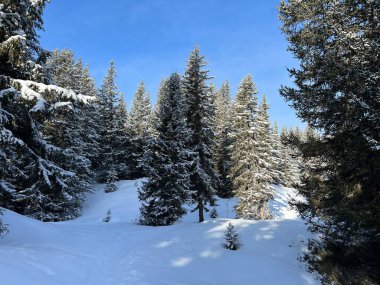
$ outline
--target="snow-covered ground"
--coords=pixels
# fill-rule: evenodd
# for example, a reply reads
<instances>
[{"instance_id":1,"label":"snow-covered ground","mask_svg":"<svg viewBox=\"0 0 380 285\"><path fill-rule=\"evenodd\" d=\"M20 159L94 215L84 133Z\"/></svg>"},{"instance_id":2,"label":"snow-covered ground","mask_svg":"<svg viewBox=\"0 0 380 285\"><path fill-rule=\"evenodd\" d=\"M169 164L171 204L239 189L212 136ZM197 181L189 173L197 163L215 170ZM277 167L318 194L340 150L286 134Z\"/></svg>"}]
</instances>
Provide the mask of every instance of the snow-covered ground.
<instances>
[{"instance_id":1,"label":"snow-covered ground","mask_svg":"<svg viewBox=\"0 0 380 285\"><path fill-rule=\"evenodd\" d=\"M89 194L81 217L72 221L56 223L44 223L17 214L8 210L4 211L4 221L9 225L10 233L0 241L0 273L1 285L19 285L92 284L112 285L133 284L211 284L219 285L228 284L289 285L320 284L303 267L296 258L301 254L309 235L304 224L288 206L288 195L294 195L293 189L276 187L277 195L271 206L276 219L265 221L253 221L234 219L233 209L234 201L219 200L217 209L220 219L209 219L201 224L197 223L197 213L190 213L180 222L172 226L164 227L149 227L135 225L133 220L137 218L139 205L137 198L136 181L122 181L118 183L119 190L112 193L103 193L104 185L98 185L95 194ZM230 251L221 247L224 231L230 221L235 225L241 236L243 247L237 251ZM112 219L108 224L102 221L108 209L112 210Z\"/></svg>"}]
</instances>

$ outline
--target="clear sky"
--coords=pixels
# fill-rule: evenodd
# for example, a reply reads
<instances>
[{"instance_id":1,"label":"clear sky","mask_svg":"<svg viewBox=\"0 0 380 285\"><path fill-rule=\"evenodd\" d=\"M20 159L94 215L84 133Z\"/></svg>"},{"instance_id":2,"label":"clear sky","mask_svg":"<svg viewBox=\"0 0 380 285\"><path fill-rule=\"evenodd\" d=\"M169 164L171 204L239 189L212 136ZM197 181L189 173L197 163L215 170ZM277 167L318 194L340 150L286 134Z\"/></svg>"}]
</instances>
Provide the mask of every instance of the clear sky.
<instances>
[{"instance_id":1,"label":"clear sky","mask_svg":"<svg viewBox=\"0 0 380 285\"><path fill-rule=\"evenodd\" d=\"M271 121L277 121L280 126L295 126L300 124L293 111L279 94L278 90L281 84L291 84L286 68L296 65L296 61L287 49L287 42L280 30L277 9L280 0L102 0L54 0L45 8L44 19L45 32L41 32L41 44L45 49L64 48L72 49L76 57L80 57L84 62L89 64L91 74L100 85L111 59L115 60L118 73L117 83L119 88L124 94L128 105L139 83L143 79L154 102L160 81L174 72L183 74L188 56L194 46L199 45L202 54L206 56L209 70L215 84L219 87L224 80L228 80L234 97L240 80L247 74L252 74L260 96L266 93L270 108Z\"/></svg>"}]
</instances>

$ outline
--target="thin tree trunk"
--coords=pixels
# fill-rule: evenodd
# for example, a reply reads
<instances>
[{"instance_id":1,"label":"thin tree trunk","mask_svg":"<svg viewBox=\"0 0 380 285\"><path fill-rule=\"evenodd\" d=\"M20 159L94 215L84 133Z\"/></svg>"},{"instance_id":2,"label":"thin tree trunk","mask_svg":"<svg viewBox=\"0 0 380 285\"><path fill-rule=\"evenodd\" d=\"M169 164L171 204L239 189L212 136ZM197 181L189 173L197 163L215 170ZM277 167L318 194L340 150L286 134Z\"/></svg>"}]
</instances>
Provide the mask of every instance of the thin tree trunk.
<instances>
[{"instance_id":1,"label":"thin tree trunk","mask_svg":"<svg viewBox=\"0 0 380 285\"><path fill-rule=\"evenodd\" d=\"M199 217L199 223L203 222L204 220L204 207L203 202L201 198L199 198L198 201Z\"/></svg>"}]
</instances>

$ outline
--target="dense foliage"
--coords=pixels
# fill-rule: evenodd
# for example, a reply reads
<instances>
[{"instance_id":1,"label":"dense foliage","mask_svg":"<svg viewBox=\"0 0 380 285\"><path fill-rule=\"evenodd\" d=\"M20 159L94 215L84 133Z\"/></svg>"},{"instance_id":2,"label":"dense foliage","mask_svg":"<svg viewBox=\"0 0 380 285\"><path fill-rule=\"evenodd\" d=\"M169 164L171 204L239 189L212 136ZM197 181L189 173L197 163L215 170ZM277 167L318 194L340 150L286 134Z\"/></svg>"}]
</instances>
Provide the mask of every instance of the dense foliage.
<instances>
[{"instance_id":1,"label":"dense foliage","mask_svg":"<svg viewBox=\"0 0 380 285\"><path fill-rule=\"evenodd\" d=\"M283 30L289 41L289 48L300 61L300 67L288 70L295 81L296 87L282 87L281 93L295 109L298 115L321 135L310 136L303 142L295 135L291 139L300 149L304 159L307 163L299 190L306 198L305 203L298 204L299 210L310 226L311 230L320 234L320 241L312 244L313 253L318 257L310 257L312 266L324 275L326 284L378 284L380 280L379 270L380 264L379 254L380 250L380 213L379 208L380 190L380 68L380 1L333 1L319 0L307 1L291 0L287 3L282 2L280 8L280 17L283 23Z\"/></svg>"}]
</instances>

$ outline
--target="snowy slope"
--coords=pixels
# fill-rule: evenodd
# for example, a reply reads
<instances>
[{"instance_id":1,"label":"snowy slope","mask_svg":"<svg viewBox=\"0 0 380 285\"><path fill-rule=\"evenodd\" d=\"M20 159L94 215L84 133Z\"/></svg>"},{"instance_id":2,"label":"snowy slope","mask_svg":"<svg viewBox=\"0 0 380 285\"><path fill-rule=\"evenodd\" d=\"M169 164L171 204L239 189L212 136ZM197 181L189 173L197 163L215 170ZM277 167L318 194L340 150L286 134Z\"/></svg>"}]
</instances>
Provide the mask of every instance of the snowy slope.
<instances>
[{"instance_id":1,"label":"snowy slope","mask_svg":"<svg viewBox=\"0 0 380 285\"><path fill-rule=\"evenodd\" d=\"M1 284L13 285L18 284L40 285L69 284L192 284L259 284L281 284L288 285L319 284L312 275L306 272L297 259L301 252L308 234L302 221L298 220L295 212L290 209L287 204L288 194L294 195L291 189L278 187L276 199L270 204L276 216L275 220L265 221L230 220L225 217L233 217L232 207L235 201L219 200L217 209L221 218L214 220L210 219L201 224L196 223L197 213L190 213L181 222L169 227L148 227L135 225L133 221L138 215L138 204L135 181L120 181L118 191L107 194L103 192L104 185L98 185L95 194L90 194L86 202L82 216L74 221L55 223L43 223L17 214L11 211L5 210L4 219L9 225L10 233L0 241L0 268ZM229 221L234 223L242 238L243 246L239 251L229 251L222 248L223 233ZM108 223L101 222L109 208L112 212L112 220Z\"/></svg>"}]
</instances>

